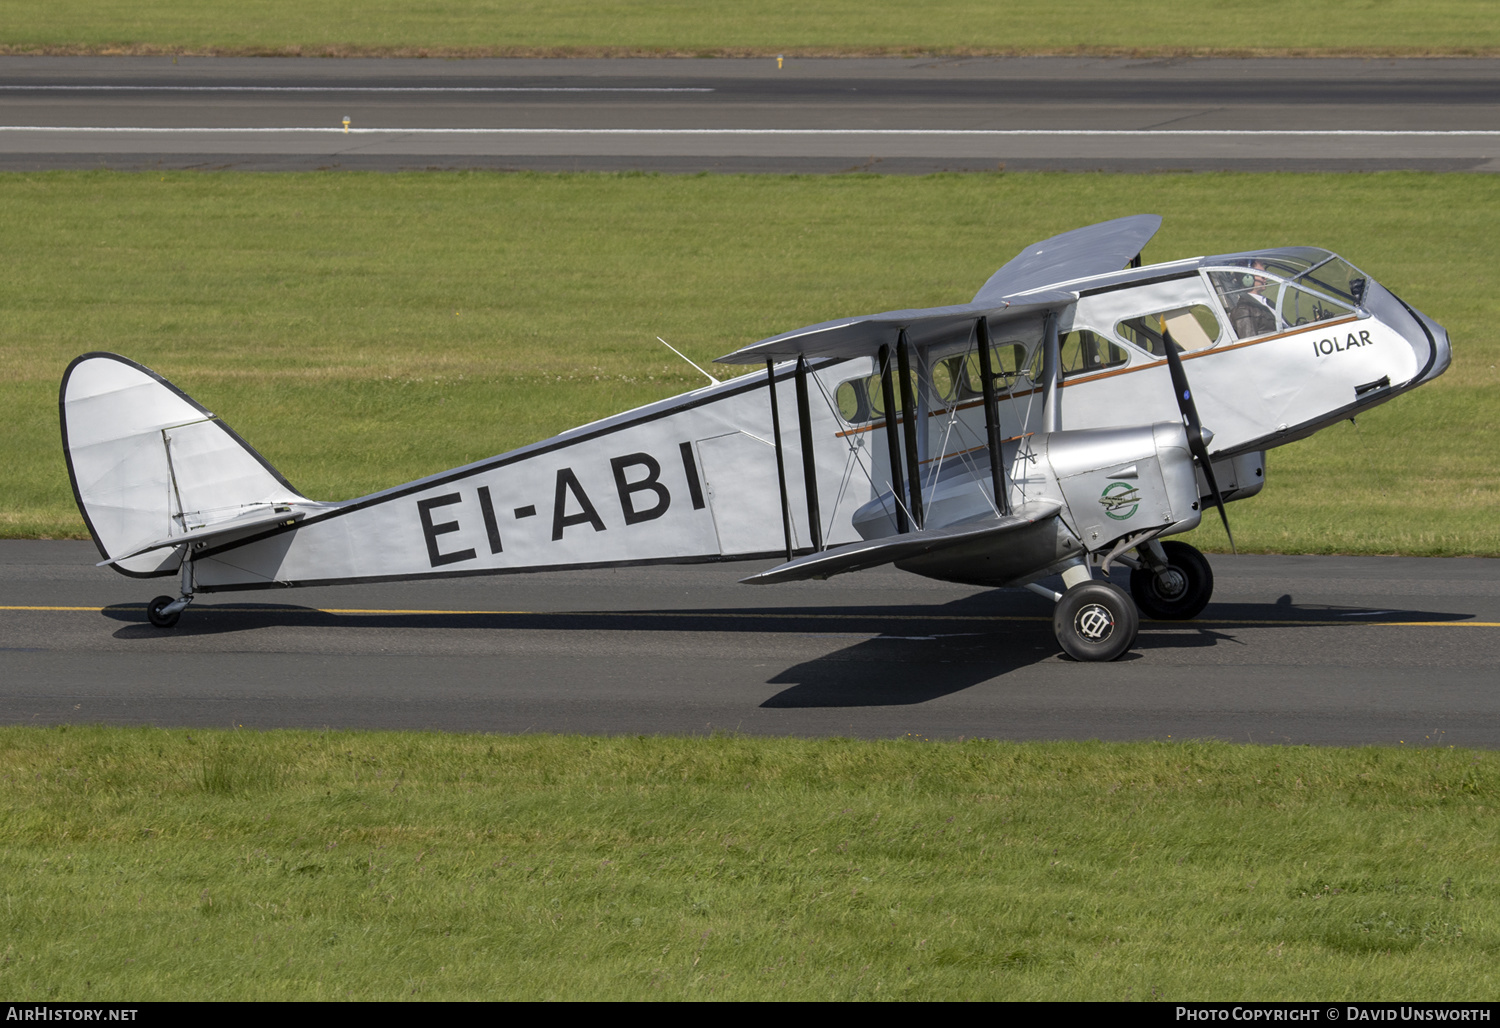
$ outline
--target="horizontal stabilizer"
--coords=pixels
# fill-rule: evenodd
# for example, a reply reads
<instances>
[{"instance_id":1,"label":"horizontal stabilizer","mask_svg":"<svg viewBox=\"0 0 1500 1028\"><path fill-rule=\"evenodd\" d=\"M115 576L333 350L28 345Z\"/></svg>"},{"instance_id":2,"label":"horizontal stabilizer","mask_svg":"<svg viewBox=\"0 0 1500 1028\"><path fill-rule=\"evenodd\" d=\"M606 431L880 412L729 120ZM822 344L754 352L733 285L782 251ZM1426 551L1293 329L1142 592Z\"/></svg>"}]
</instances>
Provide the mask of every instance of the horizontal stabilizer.
<instances>
[{"instance_id":1,"label":"horizontal stabilizer","mask_svg":"<svg viewBox=\"0 0 1500 1028\"><path fill-rule=\"evenodd\" d=\"M227 542L240 535L247 535L253 530L278 525L291 525L308 515L306 510L294 510L288 506L282 505L269 510L256 511L182 533L171 535L142 544L125 553L96 563L97 567L103 567L157 550L212 541Z\"/></svg>"},{"instance_id":2,"label":"horizontal stabilizer","mask_svg":"<svg viewBox=\"0 0 1500 1028\"><path fill-rule=\"evenodd\" d=\"M1007 517L990 516L981 520L845 545L803 556L741 581L745 584L767 584L804 580L822 580L838 574L861 570L929 554L951 547L990 537L998 537L1057 514L1062 506L1055 501L1041 500L1024 505Z\"/></svg>"}]
</instances>

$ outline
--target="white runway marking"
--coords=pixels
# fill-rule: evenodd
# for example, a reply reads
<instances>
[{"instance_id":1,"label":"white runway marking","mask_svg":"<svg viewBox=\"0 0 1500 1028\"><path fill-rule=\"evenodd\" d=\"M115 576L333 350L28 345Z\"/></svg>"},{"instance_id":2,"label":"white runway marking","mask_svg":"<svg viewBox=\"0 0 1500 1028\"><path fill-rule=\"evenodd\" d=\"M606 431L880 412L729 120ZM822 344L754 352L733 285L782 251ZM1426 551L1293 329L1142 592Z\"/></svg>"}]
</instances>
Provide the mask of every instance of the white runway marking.
<instances>
[{"instance_id":1,"label":"white runway marking","mask_svg":"<svg viewBox=\"0 0 1500 1028\"><path fill-rule=\"evenodd\" d=\"M1428 137L1459 138L1500 137L1500 130L1221 130L1153 129L1016 129L1012 130L956 129L783 129L737 128L421 128L319 127L156 127L134 126L0 126L0 132L234 134L305 133L443 135L706 136L771 136L979 137L983 138L1034 137L1347 137L1411 138Z\"/></svg>"},{"instance_id":2,"label":"white runway marking","mask_svg":"<svg viewBox=\"0 0 1500 1028\"><path fill-rule=\"evenodd\" d=\"M715 93L714 87L470 87L444 86L238 86L228 85L206 86L164 85L91 85L0 85L0 91L63 92L91 91L96 92L220 92L287 93L357 92L361 93Z\"/></svg>"}]
</instances>

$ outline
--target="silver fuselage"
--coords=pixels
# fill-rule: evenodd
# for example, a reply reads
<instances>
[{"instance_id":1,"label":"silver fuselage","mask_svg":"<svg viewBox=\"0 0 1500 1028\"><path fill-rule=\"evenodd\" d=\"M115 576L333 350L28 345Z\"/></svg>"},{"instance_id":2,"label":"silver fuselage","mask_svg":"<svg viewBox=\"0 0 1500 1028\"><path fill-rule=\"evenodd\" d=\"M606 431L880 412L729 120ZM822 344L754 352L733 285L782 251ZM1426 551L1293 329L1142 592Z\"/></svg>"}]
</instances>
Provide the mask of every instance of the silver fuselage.
<instances>
[{"instance_id":1,"label":"silver fuselage","mask_svg":"<svg viewBox=\"0 0 1500 1028\"><path fill-rule=\"evenodd\" d=\"M278 477L208 413L140 366L101 354L76 362L63 383L64 432L76 493L102 552L113 558L160 535L183 542L118 561L119 571L142 576L173 574L190 555L193 584L201 591L688 561L764 559L793 550L871 540L897 531L892 481L891 438L904 436L887 429L876 356L811 359L806 403L800 407L791 362L774 367L780 431L773 427L766 369L578 428L506 454L353 500L323 504L303 497ZM1063 512L1016 535L909 567L920 574L998 584L1032 579L1111 541L1087 537L1098 526L1118 531L1134 487L1157 531L1182 531L1198 523L1197 489L1179 428L1181 416L1157 333L1169 329L1180 344L1221 489L1229 501L1254 495L1264 480L1264 452L1367 409L1440 375L1451 361L1447 332L1365 275L1328 252L1302 247L1198 258L1058 283L1007 299L985 314L999 380L1000 465L1011 508L1055 502ZM974 322L928 316L910 329L922 522L928 529L971 522L996 511L984 411L973 371L977 343ZM1137 463L1155 485L1111 485ZM1068 493L1068 481L1091 490L1084 504Z\"/></svg>"}]
</instances>

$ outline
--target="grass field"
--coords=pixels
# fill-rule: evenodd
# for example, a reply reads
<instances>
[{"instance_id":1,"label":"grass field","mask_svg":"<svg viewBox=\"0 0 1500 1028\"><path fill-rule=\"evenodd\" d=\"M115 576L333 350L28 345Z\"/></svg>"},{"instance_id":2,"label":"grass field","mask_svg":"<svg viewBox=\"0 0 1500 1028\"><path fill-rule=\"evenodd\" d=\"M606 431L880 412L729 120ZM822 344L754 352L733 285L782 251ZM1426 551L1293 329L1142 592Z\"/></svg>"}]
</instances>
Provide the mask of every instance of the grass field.
<instances>
[{"instance_id":1,"label":"grass field","mask_svg":"<svg viewBox=\"0 0 1500 1028\"><path fill-rule=\"evenodd\" d=\"M1489 999L1500 986L1500 828L1496 815L1500 758L1412 739L1405 748L1344 750L1166 743L1121 745L465 736L80 728L0 728L0 773L8 800L0 810L0 992L12 1001L92 999L859 998L952 999Z\"/></svg>"},{"instance_id":2,"label":"grass field","mask_svg":"<svg viewBox=\"0 0 1500 1028\"><path fill-rule=\"evenodd\" d=\"M702 380L653 340L658 333L702 363L759 337L836 315L965 301L986 277L1025 243L1074 226L1145 210L1165 215L1165 227L1145 253L1148 260L1309 242L1338 250L1450 328L1455 366L1438 382L1269 457L1266 491L1232 510L1242 551L1500 555L1496 461L1500 440L1493 240L1500 231L1500 183L1493 176L1196 174L1145 176L1020 174L878 177L431 174L153 175L64 172L0 176L0 257L9 271L0 281L0 439L0 535L74 537L84 532L67 485L56 423L56 385L69 359L87 350L113 350L153 367L220 414L311 497L342 500L527 443L580 423L689 389ZM1206 548L1223 545L1212 524L1197 533Z\"/></svg>"},{"instance_id":3,"label":"grass field","mask_svg":"<svg viewBox=\"0 0 1500 1028\"><path fill-rule=\"evenodd\" d=\"M593 0L468 0L464 2L393 0L337 0L316 4L276 0L243 0L234 4L171 0L7 0L0 30L0 53L162 53L478 55L673 55L1017 54L1492 54L1500 52L1500 25L1490 0L1266 0L1253 4L1216 4L1193 0L1153 0L1125 5L1105 0L1077 0L1066 5L1037 0L937 0L923 5L830 0L814 5L775 0L730 4L673 0L622 0L602 5Z\"/></svg>"}]
</instances>

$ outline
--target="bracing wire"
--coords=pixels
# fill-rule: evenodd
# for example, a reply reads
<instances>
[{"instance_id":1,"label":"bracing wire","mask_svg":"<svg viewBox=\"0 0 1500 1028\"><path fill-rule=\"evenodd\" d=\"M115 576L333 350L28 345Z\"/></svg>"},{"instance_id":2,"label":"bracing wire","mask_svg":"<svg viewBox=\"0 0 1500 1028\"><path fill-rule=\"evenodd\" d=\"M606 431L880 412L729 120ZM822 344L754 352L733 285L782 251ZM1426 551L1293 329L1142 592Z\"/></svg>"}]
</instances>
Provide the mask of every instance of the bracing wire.
<instances>
[{"instance_id":1,"label":"bracing wire","mask_svg":"<svg viewBox=\"0 0 1500 1028\"><path fill-rule=\"evenodd\" d=\"M841 486L838 498L833 507L830 517L836 516L838 504L844 496L849 477L850 463L858 467L870 486L871 490L878 498L881 494L881 490L860 458L857 447L850 436L845 436L844 441L850 452L845 468L845 481ZM826 385L817 373L808 376L815 382L831 413L837 421L842 422L833 399L829 394ZM905 511L906 507L896 495L893 483L890 490L895 501ZM892 509L887 515L895 527L896 512ZM828 530L831 532L831 522Z\"/></svg>"}]
</instances>

